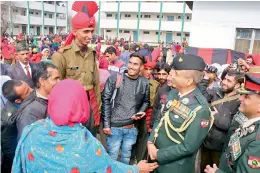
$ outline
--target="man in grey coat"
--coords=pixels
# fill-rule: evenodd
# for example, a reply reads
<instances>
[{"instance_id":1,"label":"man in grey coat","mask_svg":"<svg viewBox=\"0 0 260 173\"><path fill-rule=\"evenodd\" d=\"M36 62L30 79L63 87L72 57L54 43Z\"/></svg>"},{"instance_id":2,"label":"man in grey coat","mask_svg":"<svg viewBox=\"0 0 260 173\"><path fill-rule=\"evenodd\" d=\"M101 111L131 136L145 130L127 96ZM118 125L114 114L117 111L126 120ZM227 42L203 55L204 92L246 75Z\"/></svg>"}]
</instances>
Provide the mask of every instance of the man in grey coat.
<instances>
[{"instance_id":1,"label":"man in grey coat","mask_svg":"<svg viewBox=\"0 0 260 173\"><path fill-rule=\"evenodd\" d=\"M27 47L25 42L19 42L16 47L16 51L18 59L16 62L16 64L10 66L7 70L7 75L11 77L11 79L20 80L24 81L25 82L32 88L36 87L35 86L33 82L32 78L34 74L34 70L35 64L29 62L30 57L29 56L29 52L30 54L28 47Z\"/></svg>"}]
</instances>

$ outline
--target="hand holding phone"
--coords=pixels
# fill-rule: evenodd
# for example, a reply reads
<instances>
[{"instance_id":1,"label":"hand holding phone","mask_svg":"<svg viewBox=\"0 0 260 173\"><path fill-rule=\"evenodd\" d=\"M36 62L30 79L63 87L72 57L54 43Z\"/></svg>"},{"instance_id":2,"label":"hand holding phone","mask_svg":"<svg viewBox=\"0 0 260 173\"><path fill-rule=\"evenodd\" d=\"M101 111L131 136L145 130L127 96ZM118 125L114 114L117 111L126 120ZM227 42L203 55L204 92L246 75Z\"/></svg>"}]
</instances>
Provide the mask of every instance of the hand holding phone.
<instances>
[{"instance_id":1,"label":"hand holding phone","mask_svg":"<svg viewBox=\"0 0 260 173\"><path fill-rule=\"evenodd\" d=\"M138 120L144 117L146 113L144 112L139 112L135 114L132 116L133 121L134 120Z\"/></svg>"}]
</instances>

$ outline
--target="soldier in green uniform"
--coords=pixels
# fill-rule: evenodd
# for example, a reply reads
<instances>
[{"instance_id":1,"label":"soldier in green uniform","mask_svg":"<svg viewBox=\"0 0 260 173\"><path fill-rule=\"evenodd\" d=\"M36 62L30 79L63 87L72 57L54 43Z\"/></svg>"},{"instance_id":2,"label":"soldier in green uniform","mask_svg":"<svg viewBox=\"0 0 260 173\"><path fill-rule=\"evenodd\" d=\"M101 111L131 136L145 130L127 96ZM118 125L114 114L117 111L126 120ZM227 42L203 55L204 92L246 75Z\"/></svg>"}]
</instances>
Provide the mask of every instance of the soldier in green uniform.
<instances>
[{"instance_id":1,"label":"soldier in green uniform","mask_svg":"<svg viewBox=\"0 0 260 173\"><path fill-rule=\"evenodd\" d=\"M246 74L245 86L237 91L240 93L240 99L241 103L239 109L240 112L235 116L229 131L229 139L227 144L226 144L221 157L220 162L219 169L214 163L213 167L207 166L204 171L207 173L260 173L260 74L254 73Z\"/></svg>"},{"instance_id":2,"label":"soldier in green uniform","mask_svg":"<svg viewBox=\"0 0 260 173\"><path fill-rule=\"evenodd\" d=\"M79 81L83 86L90 100L91 114L90 118L86 125L85 125L92 134L96 137L96 127L98 127L100 122L100 116L99 109L101 102L100 88L98 68L96 63L93 49L88 46L93 35L94 30L95 26L95 19L94 14L98 9L96 3L89 1L82 3L75 1L73 7L79 7L76 9L72 9L78 12L72 19L72 31L68 37L64 46L57 52L52 56L52 62L57 66L60 73L61 79L68 79L68 78ZM80 5L84 4L81 9Z\"/></svg>"},{"instance_id":3,"label":"soldier in green uniform","mask_svg":"<svg viewBox=\"0 0 260 173\"><path fill-rule=\"evenodd\" d=\"M203 77L203 71L205 67L205 63L201 57L187 54L183 55L179 55L175 57L172 64L172 68L168 77L168 84L172 85L172 87L176 89L169 92L166 103L163 106L163 110L160 117L155 123L147 145L149 155L151 160L157 160L159 166L155 172L158 173L192 173L195 169L195 155L201 145L209 130L213 121L207 101L197 87L197 85Z\"/></svg>"}]
</instances>

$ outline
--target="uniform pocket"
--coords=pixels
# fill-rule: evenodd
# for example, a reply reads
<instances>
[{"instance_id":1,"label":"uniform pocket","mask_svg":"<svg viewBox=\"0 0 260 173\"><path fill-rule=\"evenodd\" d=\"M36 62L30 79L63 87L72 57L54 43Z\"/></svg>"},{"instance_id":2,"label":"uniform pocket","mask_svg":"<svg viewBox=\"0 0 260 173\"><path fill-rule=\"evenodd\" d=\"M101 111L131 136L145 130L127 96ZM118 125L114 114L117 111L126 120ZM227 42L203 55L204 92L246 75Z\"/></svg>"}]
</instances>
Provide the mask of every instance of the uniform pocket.
<instances>
[{"instance_id":1,"label":"uniform pocket","mask_svg":"<svg viewBox=\"0 0 260 173\"><path fill-rule=\"evenodd\" d=\"M75 76L76 78L76 76L80 75L80 70L78 69L74 69L68 68L66 71L66 75L71 77Z\"/></svg>"}]
</instances>

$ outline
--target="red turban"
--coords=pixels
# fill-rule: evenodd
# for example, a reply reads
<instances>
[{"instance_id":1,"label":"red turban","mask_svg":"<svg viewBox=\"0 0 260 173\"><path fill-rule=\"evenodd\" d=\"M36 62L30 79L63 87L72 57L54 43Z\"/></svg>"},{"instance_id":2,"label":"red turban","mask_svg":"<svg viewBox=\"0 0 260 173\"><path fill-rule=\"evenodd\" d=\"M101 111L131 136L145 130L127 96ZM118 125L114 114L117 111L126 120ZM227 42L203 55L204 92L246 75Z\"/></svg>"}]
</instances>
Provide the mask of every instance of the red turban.
<instances>
[{"instance_id":1,"label":"red turban","mask_svg":"<svg viewBox=\"0 0 260 173\"><path fill-rule=\"evenodd\" d=\"M72 28L75 29L94 28L95 28L95 19L94 14L97 12L98 8L96 2L92 1L75 1L72 6L72 10L78 12L72 19ZM64 46L71 44L72 40L76 37L71 33L70 34L67 38Z\"/></svg>"},{"instance_id":2,"label":"red turban","mask_svg":"<svg viewBox=\"0 0 260 173\"><path fill-rule=\"evenodd\" d=\"M154 69L156 65L156 62L149 62L144 64L144 68L150 68Z\"/></svg>"}]
</instances>

